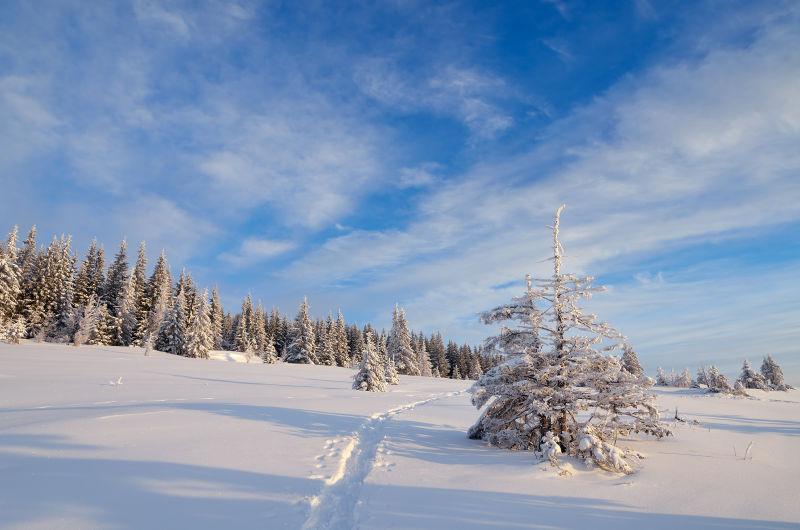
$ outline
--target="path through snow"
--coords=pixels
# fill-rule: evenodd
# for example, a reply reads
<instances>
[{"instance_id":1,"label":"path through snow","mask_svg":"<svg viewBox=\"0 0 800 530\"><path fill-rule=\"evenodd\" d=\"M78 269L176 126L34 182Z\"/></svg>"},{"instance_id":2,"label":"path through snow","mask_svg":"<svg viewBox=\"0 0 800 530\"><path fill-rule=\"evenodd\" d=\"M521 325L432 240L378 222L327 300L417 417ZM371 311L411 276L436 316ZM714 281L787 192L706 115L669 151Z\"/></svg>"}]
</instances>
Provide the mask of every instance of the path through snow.
<instances>
[{"instance_id":1,"label":"path through snow","mask_svg":"<svg viewBox=\"0 0 800 530\"><path fill-rule=\"evenodd\" d=\"M385 436L385 423L393 417L439 399L456 396L464 391L456 391L437 394L427 399L399 406L384 412L374 414L350 437L340 453L337 467L333 474L326 480L321 493L311 499L311 510L303 530L350 530L357 527L358 516L357 509L362 485L375 464L377 448Z\"/></svg>"}]
</instances>

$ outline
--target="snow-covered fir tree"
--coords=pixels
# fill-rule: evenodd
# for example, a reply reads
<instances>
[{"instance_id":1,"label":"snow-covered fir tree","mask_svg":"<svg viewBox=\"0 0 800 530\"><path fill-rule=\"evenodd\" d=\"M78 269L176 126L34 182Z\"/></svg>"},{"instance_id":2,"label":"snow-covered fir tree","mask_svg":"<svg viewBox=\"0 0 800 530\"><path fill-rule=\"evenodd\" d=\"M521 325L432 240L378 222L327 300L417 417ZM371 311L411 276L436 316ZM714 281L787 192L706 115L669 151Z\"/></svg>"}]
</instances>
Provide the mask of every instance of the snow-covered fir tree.
<instances>
[{"instance_id":1,"label":"snow-covered fir tree","mask_svg":"<svg viewBox=\"0 0 800 530\"><path fill-rule=\"evenodd\" d=\"M785 391L792 388L785 383L783 372L781 368L774 360L771 355L767 355L763 360L761 368L761 373L773 390Z\"/></svg>"},{"instance_id":2,"label":"snow-covered fir tree","mask_svg":"<svg viewBox=\"0 0 800 530\"><path fill-rule=\"evenodd\" d=\"M98 303L102 301L105 279L104 251L95 238L90 245L86 257L79 267L78 273L75 279L75 286L74 301L77 306L83 306L92 294L96 297Z\"/></svg>"},{"instance_id":3,"label":"snow-covered fir tree","mask_svg":"<svg viewBox=\"0 0 800 530\"><path fill-rule=\"evenodd\" d=\"M26 325L23 317L20 315L15 318L6 320L0 319L0 340L12 344L19 344L21 340L25 337L26 329Z\"/></svg>"},{"instance_id":4,"label":"snow-covered fir tree","mask_svg":"<svg viewBox=\"0 0 800 530\"><path fill-rule=\"evenodd\" d=\"M350 355L349 366L355 366L360 365L360 363L364 346L364 340L361 331L357 325L354 324L347 327L348 344L348 348Z\"/></svg>"},{"instance_id":5,"label":"snow-covered fir tree","mask_svg":"<svg viewBox=\"0 0 800 530\"><path fill-rule=\"evenodd\" d=\"M159 331L156 343L156 348L160 351L177 355L185 355L186 337L185 298L183 290L180 290L174 298L162 321L161 329Z\"/></svg>"},{"instance_id":6,"label":"snow-covered fir tree","mask_svg":"<svg viewBox=\"0 0 800 530\"><path fill-rule=\"evenodd\" d=\"M127 256L127 241L123 239L112 263L109 268L105 284L103 291L105 300L109 313L114 317L118 326L114 331L114 338L112 344L119 345L125 345L123 326L129 303L129 268Z\"/></svg>"},{"instance_id":7,"label":"snow-covered fir tree","mask_svg":"<svg viewBox=\"0 0 800 530\"><path fill-rule=\"evenodd\" d=\"M216 287L212 289L211 300L209 311L209 315L211 323L212 342L213 346L212 349L218 350L223 348L222 342L223 330L224 311L220 301L218 289Z\"/></svg>"},{"instance_id":8,"label":"snow-covered fir tree","mask_svg":"<svg viewBox=\"0 0 800 530\"><path fill-rule=\"evenodd\" d=\"M631 345L626 342L623 346L622 364L624 369L633 375L637 376L641 376L644 372L637 355L635 351Z\"/></svg>"},{"instance_id":9,"label":"snow-covered fir tree","mask_svg":"<svg viewBox=\"0 0 800 530\"><path fill-rule=\"evenodd\" d=\"M255 351L256 348L255 339L252 332L254 328L252 324L253 314L253 306L251 297L249 293L242 303L241 312L236 325L235 344L236 350L240 352Z\"/></svg>"},{"instance_id":10,"label":"snow-covered fir tree","mask_svg":"<svg viewBox=\"0 0 800 530\"><path fill-rule=\"evenodd\" d=\"M145 295L144 304L147 316L138 323L140 330L138 334L145 344L148 340L154 344L163 325L164 319L172 305L172 287L171 276L165 253L162 249L151 276L148 280Z\"/></svg>"},{"instance_id":11,"label":"snow-covered fir tree","mask_svg":"<svg viewBox=\"0 0 800 530\"><path fill-rule=\"evenodd\" d=\"M671 433L660 421L658 410L644 380L625 371L617 357L609 354L622 341L622 336L608 325L581 311L579 301L602 289L592 286L592 277L581 277L561 271L563 249L559 240L560 206L555 215L553 228L553 274L549 279L537 280L535 288L527 278L525 293L511 302L482 314L483 321L489 324L512 321L518 322L516 330L503 332L487 342L488 351L499 345L507 360L483 375L472 388L472 403L479 408L486 407L477 421L469 430L468 436L505 448L537 451L540 456L556 458L559 453L575 456L606 469L624 473L633 472L632 460L636 456L616 446L619 437L643 432L660 438Z\"/></svg>"},{"instance_id":12,"label":"snow-covered fir tree","mask_svg":"<svg viewBox=\"0 0 800 530\"><path fill-rule=\"evenodd\" d=\"M337 366L337 357L335 339L335 326L331 314L329 314L326 321L319 326L319 335L317 345L317 353L318 363L322 365L333 366Z\"/></svg>"},{"instance_id":13,"label":"snow-covered fir tree","mask_svg":"<svg viewBox=\"0 0 800 530\"><path fill-rule=\"evenodd\" d=\"M429 355L424 338L421 334L416 342L417 365L419 368L419 375L427 377L432 377L432 367Z\"/></svg>"},{"instance_id":14,"label":"snow-covered fir tree","mask_svg":"<svg viewBox=\"0 0 800 530\"><path fill-rule=\"evenodd\" d=\"M273 339L271 335L268 335L265 345L264 350L261 354L262 363L271 364L278 362L278 356L276 348L275 348Z\"/></svg>"},{"instance_id":15,"label":"snow-covered fir tree","mask_svg":"<svg viewBox=\"0 0 800 530\"><path fill-rule=\"evenodd\" d=\"M268 339L266 327L266 317L264 309L260 301L253 312L252 329L255 353L262 357L266 348Z\"/></svg>"},{"instance_id":16,"label":"snow-covered fir tree","mask_svg":"<svg viewBox=\"0 0 800 530\"><path fill-rule=\"evenodd\" d=\"M306 297L301 304L294 322L290 330L290 339L284 360L289 363L312 364L318 364L315 348L316 344L313 324L309 315L309 307Z\"/></svg>"},{"instance_id":17,"label":"snow-covered fir tree","mask_svg":"<svg viewBox=\"0 0 800 530\"><path fill-rule=\"evenodd\" d=\"M186 338L185 355L188 357L201 358L205 359L209 358L209 352L213 346L212 328L209 315L208 296L208 292L206 289L203 293L195 297L195 309L193 315L186 333Z\"/></svg>"},{"instance_id":18,"label":"snow-covered fir tree","mask_svg":"<svg viewBox=\"0 0 800 530\"><path fill-rule=\"evenodd\" d=\"M476 355L471 358L468 375L468 379L478 380L483 374L483 372L478 355Z\"/></svg>"},{"instance_id":19,"label":"snow-covered fir tree","mask_svg":"<svg viewBox=\"0 0 800 530\"><path fill-rule=\"evenodd\" d=\"M100 302L97 311L97 322L92 334L91 334L87 343L93 345L113 345L115 334L117 328L115 318L109 311L105 303Z\"/></svg>"},{"instance_id":20,"label":"snow-covered fir tree","mask_svg":"<svg viewBox=\"0 0 800 530\"><path fill-rule=\"evenodd\" d=\"M132 326L129 333L130 337L128 343L141 346L143 338L142 334L148 317L148 308L146 296L147 284L147 262L145 241L141 241L137 255L137 260L130 278L130 297L131 297L129 310L134 314L125 318L126 322Z\"/></svg>"},{"instance_id":21,"label":"snow-covered fir tree","mask_svg":"<svg viewBox=\"0 0 800 530\"><path fill-rule=\"evenodd\" d=\"M20 271L16 262L16 258L6 251L4 252L0 251L0 319L6 320L10 321L15 314L18 302L21 296Z\"/></svg>"},{"instance_id":22,"label":"snow-covered fir tree","mask_svg":"<svg viewBox=\"0 0 800 530\"><path fill-rule=\"evenodd\" d=\"M376 344L376 348L378 351L380 357L380 361L383 367L385 381L391 385L399 385L399 376L396 368L388 350L388 336L384 331L380 336Z\"/></svg>"},{"instance_id":23,"label":"snow-covered fir tree","mask_svg":"<svg viewBox=\"0 0 800 530\"><path fill-rule=\"evenodd\" d=\"M740 382L745 389L751 389L770 390L770 387L765 377L760 373L754 370L746 358L743 363L741 374L737 381Z\"/></svg>"},{"instance_id":24,"label":"snow-covered fir tree","mask_svg":"<svg viewBox=\"0 0 800 530\"><path fill-rule=\"evenodd\" d=\"M73 338L73 345L80 346L86 343L95 335L100 315L99 309L96 296L92 293L84 305L80 308L77 323L77 328Z\"/></svg>"},{"instance_id":25,"label":"snow-covered fir tree","mask_svg":"<svg viewBox=\"0 0 800 530\"><path fill-rule=\"evenodd\" d=\"M350 352L348 342L347 332L345 320L341 310L339 309L334 328L334 334L333 339L336 356L336 363L338 366L347 367L351 366L350 363Z\"/></svg>"},{"instance_id":26,"label":"snow-covered fir tree","mask_svg":"<svg viewBox=\"0 0 800 530\"><path fill-rule=\"evenodd\" d=\"M419 368L417 362L417 358L412 345L410 333L404 310L400 308L396 305L393 311L393 324L388 339L389 354L393 361L399 373L407 375L419 375Z\"/></svg>"},{"instance_id":27,"label":"snow-covered fir tree","mask_svg":"<svg viewBox=\"0 0 800 530\"><path fill-rule=\"evenodd\" d=\"M432 335L429 341L427 341L427 348L432 359L435 372L439 374L442 377L448 377L450 373L450 365L446 353L445 345L441 334L437 332Z\"/></svg>"},{"instance_id":28,"label":"snow-covered fir tree","mask_svg":"<svg viewBox=\"0 0 800 530\"><path fill-rule=\"evenodd\" d=\"M386 385L384 369L379 360L371 332L364 335L364 349L362 353L362 360L359 369L354 378L353 389L365 391L380 392L386 391Z\"/></svg>"},{"instance_id":29,"label":"snow-covered fir tree","mask_svg":"<svg viewBox=\"0 0 800 530\"><path fill-rule=\"evenodd\" d=\"M455 365L451 377L453 379L459 380L463 378L458 365Z\"/></svg>"}]
</instances>

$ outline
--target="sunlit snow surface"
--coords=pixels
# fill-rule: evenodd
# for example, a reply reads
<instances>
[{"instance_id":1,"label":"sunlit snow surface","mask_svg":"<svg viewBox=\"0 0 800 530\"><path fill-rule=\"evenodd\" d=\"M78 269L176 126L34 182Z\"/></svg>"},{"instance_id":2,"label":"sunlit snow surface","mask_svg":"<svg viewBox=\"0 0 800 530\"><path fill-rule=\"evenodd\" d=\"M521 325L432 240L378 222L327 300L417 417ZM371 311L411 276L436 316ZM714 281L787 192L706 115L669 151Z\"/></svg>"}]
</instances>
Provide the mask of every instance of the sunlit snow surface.
<instances>
[{"instance_id":1,"label":"sunlit snow surface","mask_svg":"<svg viewBox=\"0 0 800 530\"><path fill-rule=\"evenodd\" d=\"M634 440L626 444L647 455L636 475L620 476L586 468L575 461L564 461L566 476L527 453L508 453L465 438L464 432L477 416L465 391L470 382L407 377L385 394L351 391L352 370L329 367L192 360L154 352L147 358L137 349L25 343L18 346L0 344L0 528L332 528L473 529L604 528L799 528L800 518L800 392L753 393L755 399L728 398L675 389L657 391L665 418L678 414L701 425L677 424L675 437L662 441Z\"/></svg>"}]
</instances>

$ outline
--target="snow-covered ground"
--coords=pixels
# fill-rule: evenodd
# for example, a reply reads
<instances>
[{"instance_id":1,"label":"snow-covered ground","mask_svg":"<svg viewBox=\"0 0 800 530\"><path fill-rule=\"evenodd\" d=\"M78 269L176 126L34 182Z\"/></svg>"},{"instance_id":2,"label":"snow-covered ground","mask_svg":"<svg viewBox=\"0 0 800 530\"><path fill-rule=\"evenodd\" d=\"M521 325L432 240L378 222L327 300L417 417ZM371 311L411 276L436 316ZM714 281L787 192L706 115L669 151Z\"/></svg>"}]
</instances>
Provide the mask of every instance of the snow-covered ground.
<instances>
[{"instance_id":1,"label":"snow-covered ground","mask_svg":"<svg viewBox=\"0 0 800 530\"><path fill-rule=\"evenodd\" d=\"M676 436L662 441L630 441L630 445L648 456L634 476L614 475L567 462L568 477L545 464L535 464L532 454L501 451L466 438L464 432L478 414L469 404L466 381L401 377L401 384L382 394L350 391L353 371L336 367L202 361L128 348L63 346L28 343L16 346L0 344L0 528L356 528L451 529L496 528L748 528L773 529L800 528L800 391L758 393L753 400L702 395L690 390L657 390L665 418L674 416L676 406L681 417L701 424L676 424Z\"/></svg>"}]
</instances>

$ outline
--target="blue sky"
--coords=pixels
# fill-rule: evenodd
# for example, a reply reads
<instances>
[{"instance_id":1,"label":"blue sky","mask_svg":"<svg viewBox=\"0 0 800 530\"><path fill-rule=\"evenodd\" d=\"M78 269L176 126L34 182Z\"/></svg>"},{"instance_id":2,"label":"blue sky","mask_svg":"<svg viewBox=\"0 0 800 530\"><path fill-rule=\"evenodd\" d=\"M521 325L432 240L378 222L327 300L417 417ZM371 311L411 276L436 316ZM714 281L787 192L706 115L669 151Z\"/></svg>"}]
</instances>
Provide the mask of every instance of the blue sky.
<instances>
[{"instance_id":1,"label":"blue sky","mask_svg":"<svg viewBox=\"0 0 800 530\"><path fill-rule=\"evenodd\" d=\"M120 239L147 240L151 257L166 247L174 273L185 265L202 285L218 284L230 309L247 293L291 313L306 294L317 316L341 306L348 318L385 325L395 301L405 306L412 326L474 343L489 333L475 315L519 292L526 272L546 274L549 218L564 201L563 233L569 269L597 276L610 290L592 300L589 307L627 334L649 369L716 363L733 373L744 358L774 353L792 379L800 381L800 131L800 10L795 2L622 2L534 1L498 3L462 2L5 2L0 18L0 225L38 225L42 234L73 233L80 253L95 235L112 254Z\"/></svg>"}]
</instances>

